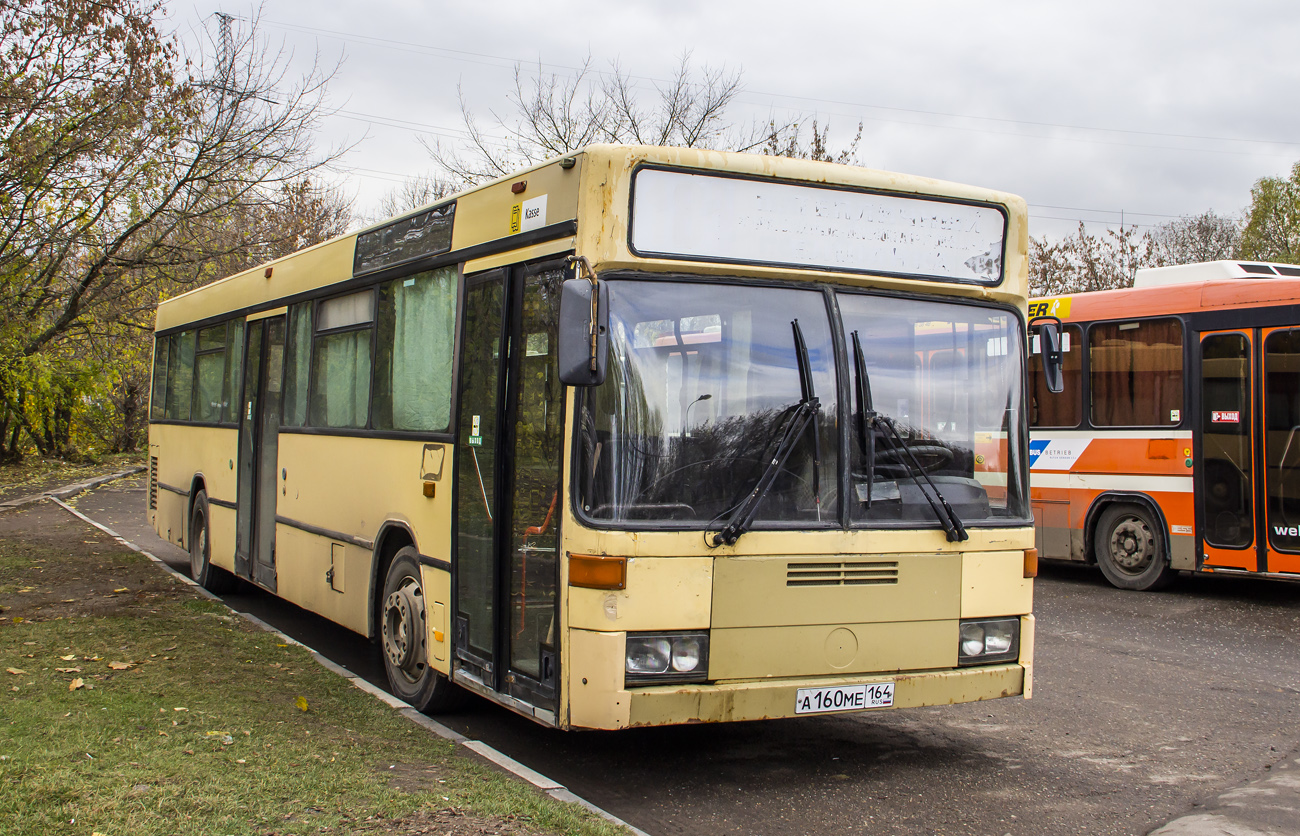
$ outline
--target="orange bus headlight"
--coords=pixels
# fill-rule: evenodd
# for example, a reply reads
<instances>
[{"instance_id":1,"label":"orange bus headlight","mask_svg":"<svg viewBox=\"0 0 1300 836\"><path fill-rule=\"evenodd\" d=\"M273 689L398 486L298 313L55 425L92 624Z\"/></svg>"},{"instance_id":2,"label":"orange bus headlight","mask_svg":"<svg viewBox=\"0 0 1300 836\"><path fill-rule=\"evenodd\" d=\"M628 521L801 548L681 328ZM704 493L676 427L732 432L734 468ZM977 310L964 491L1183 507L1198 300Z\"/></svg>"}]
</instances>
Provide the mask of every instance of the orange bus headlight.
<instances>
[{"instance_id":1,"label":"orange bus headlight","mask_svg":"<svg viewBox=\"0 0 1300 836\"><path fill-rule=\"evenodd\" d=\"M1019 640L1020 618L1003 618L999 619L982 619L961 621L959 629L958 665L988 664L1015 660L1019 654Z\"/></svg>"},{"instance_id":2,"label":"orange bus headlight","mask_svg":"<svg viewBox=\"0 0 1300 836\"><path fill-rule=\"evenodd\" d=\"M625 680L628 685L670 682L688 682L707 680L708 632L673 632L669 633L628 633L626 641L625 668Z\"/></svg>"}]
</instances>

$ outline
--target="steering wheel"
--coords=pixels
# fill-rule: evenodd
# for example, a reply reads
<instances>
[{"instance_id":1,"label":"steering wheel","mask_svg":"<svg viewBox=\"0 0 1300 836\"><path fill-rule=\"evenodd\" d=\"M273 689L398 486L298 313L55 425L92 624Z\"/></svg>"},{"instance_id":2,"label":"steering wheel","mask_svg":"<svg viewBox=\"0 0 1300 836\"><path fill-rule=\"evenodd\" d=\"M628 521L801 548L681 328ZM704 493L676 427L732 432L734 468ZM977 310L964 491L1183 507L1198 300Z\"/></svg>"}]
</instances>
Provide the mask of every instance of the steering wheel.
<instances>
[{"instance_id":1,"label":"steering wheel","mask_svg":"<svg viewBox=\"0 0 1300 836\"><path fill-rule=\"evenodd\" d=\"M908 473L915 469L912 460L913 456L920 465L921 472L927 473L939 470L949 465L954 460L954 451L945 445L930 443L917 443L911 444L905 442L903 448L891 446L877 451L876 456L877 467L892 472ZM905 451L912 453L909 457Z\"/></svg>"}]
</instances>

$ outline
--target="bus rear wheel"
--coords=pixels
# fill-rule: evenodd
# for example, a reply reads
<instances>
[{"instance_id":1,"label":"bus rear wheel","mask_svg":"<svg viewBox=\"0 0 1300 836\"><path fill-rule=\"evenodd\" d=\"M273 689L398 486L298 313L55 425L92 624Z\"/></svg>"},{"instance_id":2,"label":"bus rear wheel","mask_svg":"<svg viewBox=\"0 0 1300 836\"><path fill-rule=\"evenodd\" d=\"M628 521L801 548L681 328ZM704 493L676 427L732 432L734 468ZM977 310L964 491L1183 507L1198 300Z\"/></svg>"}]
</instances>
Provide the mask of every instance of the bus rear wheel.
<instances>
[{"instance_id":1,"label":"bus rear wheel","mask_svg":"<svg viewBox=\"0 0 1300 836\"><path fill-rule=\"evenodd\" d=\"M381 650L391 693L420 711L431 713L452 710L464 702L465 693L429 664L427 619L418 552L410 546L398 550L387 572L383 593L381 616Z\"/></svg>"},{"instance_id":2,"label":"bus rear wheel","mask_svg":"<svg viewBox=\"0 0 1300 836\"><path fill-rule=\"evenodd\" d=\"M212 565L210 559L211 547L209 537L209 506L206 491L200 490L196 495L191 513L189 545L191 577L202 588L215 594L221 594L232 591L236 587L237 578L227 570Z\"/></svg>"},{"instance_id":3,"label":"bus rear wheel","mask_svg":"<svg viewBox=\"0 0 1300 836\"><path fill-rule=\"evenodd\" d=\"M1112 505L1103 512L1098 522L1094 537L1094 552L1098 566L1109 582L1118 588L1130 590L1155 590L1168 586L1176 576L1176 572L1169 567L1161 532L1149 511L1137 505Z\"/></svg>"}]
</instances>

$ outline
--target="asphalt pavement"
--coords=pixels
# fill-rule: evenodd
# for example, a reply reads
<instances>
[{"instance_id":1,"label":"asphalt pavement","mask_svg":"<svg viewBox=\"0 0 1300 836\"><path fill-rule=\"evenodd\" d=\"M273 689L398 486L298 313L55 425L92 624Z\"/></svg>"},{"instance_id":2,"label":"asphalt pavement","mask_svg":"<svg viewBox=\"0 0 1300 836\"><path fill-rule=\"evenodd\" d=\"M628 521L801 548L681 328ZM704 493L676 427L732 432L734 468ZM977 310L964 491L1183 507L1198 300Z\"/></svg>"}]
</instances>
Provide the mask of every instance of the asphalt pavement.
<instances>
[{"instance_id":1,"label":"asphalt pavement","mask_svg":"<svg viewBox=\"0 0 1300 836\"><path fill-rule=\"evenodd\" d=\"M485 741L655 836L671 834L940 833L1022 834L1300 835L1300 584L1213 578L1184 579L1166 593L1128 593L1110 588L1088 567L1045 565L1036 586L1037 641L1035 699L776 721L601 733L563 733L545 729L484 701L438 720L462 733ZM383 684L383 672L372 644L350 632L258 590L246 589L224 599L233 608L256 615L374 683ZM156 537L144 516L144 480L137 476L111 482L73 499L78 509L175 566L186 570L189 555Z\"/></svg>"}]
</instances>

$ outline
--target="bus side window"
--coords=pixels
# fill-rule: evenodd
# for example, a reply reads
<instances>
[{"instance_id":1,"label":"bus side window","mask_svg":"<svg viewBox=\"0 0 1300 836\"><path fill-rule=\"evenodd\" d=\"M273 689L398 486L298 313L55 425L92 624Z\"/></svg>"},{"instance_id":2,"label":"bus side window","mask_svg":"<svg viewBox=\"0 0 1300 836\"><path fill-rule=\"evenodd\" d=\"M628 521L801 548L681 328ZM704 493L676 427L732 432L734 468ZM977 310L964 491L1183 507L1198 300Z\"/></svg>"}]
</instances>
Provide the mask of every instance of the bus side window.
<instances>
[{"instance_id":1,"label":"bus side window","mask_svg":"<svg viewBox=\"0 0 1300 836\"><path fill-rule=\"evenodd\" d=\"M195 331L185 331L171 336L168 355L166 407L164 417L170 420L189 421L191 417L192 393L195 352Z\"/></svg>"},{"instance_id":2,"label":"bus side window","mask_svg":"<svg viewBox=\"0 0 1300 836\"><path fill-rule=\"evenodd\" d=\"M448 431L451 421L452 376L456 313L457 270L454 265L388 282L380 287L372 421L375 430ZM537 356L534 342L546 334L533 334L527 352L528 356Z\"/></svg>"},{"instance_id":3,"label":"bus side window","mask_svg":"<svg viewBox=\"0 0 1300 836\"><path fill-rule=\"evenodd\" d=\"M281 426L300 427L306 424L308 407L307 392L312 341L312 302L303 302L290 307L287 333L286 335L284 381Z\"/></svg>"},{"instance_id":4,"label":"bus side window","mask_svg":"<svg viewBox=\"0 0 1300 836\"><path fill-rule=\"evenodd\" d=\"M1037 351L1031 351L1029 358L1030 406L1030 424L1035 427L1064 428L1077 427L1082 419L1081 376L1082 366L1082 329L1076 325L1066 325L1062 331L1063 371L1063 392L1054 394L1049 391L1042 370L1041 348Z\"/></svg>"},{"instance_id":5,"label":"bus side window","mask_svg":"<svg viewBox=\"0 0 1300 836\"><path fill-rule=\"evenodd\" d=\"M168 351L170 344L170 338L156 337L150 405L150 420L156 420L163 419L165 415L166 389L168 373Z\"/></svg>"},{"instance_id":6,"label":"bus side window","mask_svg":"<svg viewBox=\"0 0 1300 836\"><path fill-rule=\"evenodd\" d=\"M1099 323L1092 326L1089 335L1089 348L1092 397L1092 423L1098 426L1172 426L1181 423L1183 400L1183 330L1178 319Z\"/></svg>"},{"instance_id":7,"label":"bus side window","mask_svg":"<svg viewBox=\"0 0 1300 836\"><path fill-rule=\"evenodd\" d=\"M363 428L367 425L370 400L372 334L375 308L375 290L367 290L360 292L319 302L316 310L311 365L309 419L312 426L339 428Z\"/></svg>"},{"instance_id":8,"label":"bus side window","mask_svg":"<svg viewBox=\"0 0 1300 836\"><path fill-rule=\"evenodd\" d=\"M221 420L224 377L226 363L227 323L202 329L198 333L194 377L195 392L192 417L196 422L217 423Z\"/></svg>"}]
</instances>

